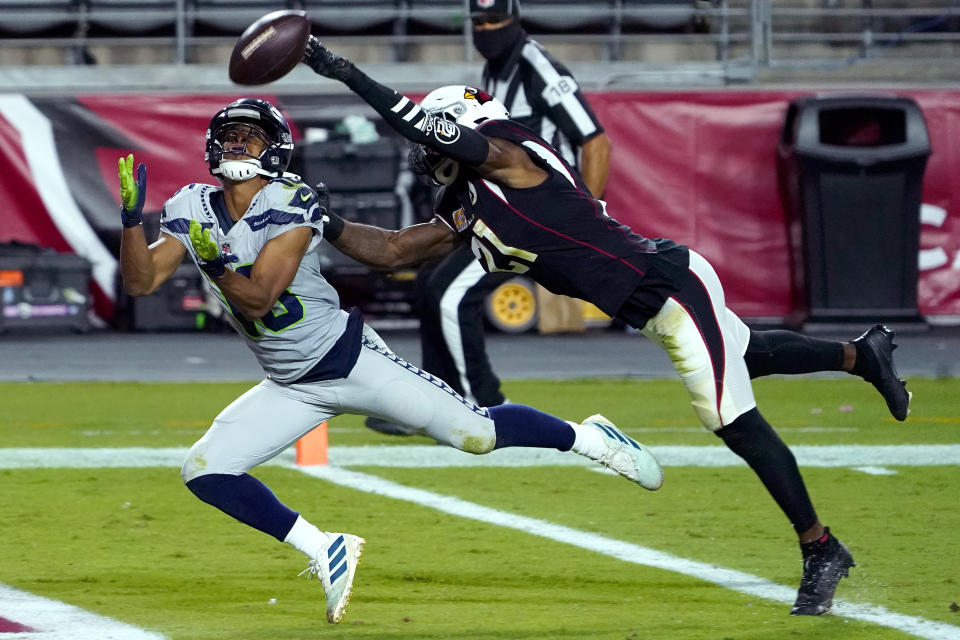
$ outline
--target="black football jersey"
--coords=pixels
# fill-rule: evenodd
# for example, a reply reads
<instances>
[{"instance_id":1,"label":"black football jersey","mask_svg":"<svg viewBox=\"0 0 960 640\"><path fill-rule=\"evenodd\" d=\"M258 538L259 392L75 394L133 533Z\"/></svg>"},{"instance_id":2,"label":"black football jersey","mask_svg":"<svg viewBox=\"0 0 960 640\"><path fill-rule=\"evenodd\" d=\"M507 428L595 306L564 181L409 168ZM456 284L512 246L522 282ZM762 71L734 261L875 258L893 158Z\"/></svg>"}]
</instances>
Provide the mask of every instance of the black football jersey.
<instances>
[{"instance_id":1,"label":"black football jersey","mask_svg":"<svg viewBox=\"0 0 960 640\"><path fill-rule=\"evenodd\" d=\"M609 315L614 315L634 292L648 302L649 315L653 315L671 293L679 289L687 275L689 260L688 248L666 239L649 239L636 233L607 214L604 203L594 198L575 171L559 157L556 151L523 125L509 120L490 120L479 126L477 130L489 137L503 138L523 147L534 161L548 173L547 180L535 187L512 189L484 179L473 171L462 171L458 180L438 193L436 214L469 245L485 270L513 272L526 275L552 292L589 301Z\"/></svg>"}]
</instances>

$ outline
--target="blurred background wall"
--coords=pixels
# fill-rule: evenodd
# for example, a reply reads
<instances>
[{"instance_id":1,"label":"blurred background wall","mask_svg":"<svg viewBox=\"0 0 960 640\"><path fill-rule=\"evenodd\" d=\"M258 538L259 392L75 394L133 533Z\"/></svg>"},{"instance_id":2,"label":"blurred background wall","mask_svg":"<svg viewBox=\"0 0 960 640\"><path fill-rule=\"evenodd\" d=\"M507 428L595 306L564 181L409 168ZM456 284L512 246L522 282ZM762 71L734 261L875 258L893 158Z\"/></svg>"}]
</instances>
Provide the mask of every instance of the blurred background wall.
<instances>
[{"instance_id":1,"label":"blurred background wall","mask_svg":"<svg viewBox=\"0 0 960 640\"><path fill-rule=\"evenodd\" d=\"M960 205L954 202L960 108L960 1L826 0L523 0L524 27L572 69L614 142L607 211L645 235L670 237L692 245L716 265L734 311L756 322L797 324L817 314L836 321L884 312L904 321L960 324ZM405 163L406 146L367 108L339 85L302 68L255 92L229 83L225 64L239 32L266 12L282 8L304 8L312 19L314 33L379 80L415 97L444 84L478 82L480 67L462 0L18 0L0 0L0 162L6 178L0 185L0 242L83 256L89 266L89 304L100 320L130 327L131 304L116 288L117 215L116 157L131 151L150 168L146 224L154 227L164 200L185 183L212 181L203 162L203 136L211 114L237 96L259 95L276 102L296 126L296 170L308 180L327 180L339 206L352 216L400 226L420 216ZM331 255L330 274L374 316L411 316L406 281L366 272ZM0 249L0 302L8 322L68 308L70 296L33 292L31 300ZM812 146L804 146L786 120L789 110L811 96L881 100L818 113ZM189 306L185 328L202 305L202 290L191 280L172 304ZM918 106L926 140L921 137L902 98ZM362 133L347 116L360 116L374 131ZM816 252L850 258L822 261ZM840 240L813 242L828 232ZM369 182L349 178L366 172ZM843 188L830 187L842 174Z\"/></svg>"}]
</instances>

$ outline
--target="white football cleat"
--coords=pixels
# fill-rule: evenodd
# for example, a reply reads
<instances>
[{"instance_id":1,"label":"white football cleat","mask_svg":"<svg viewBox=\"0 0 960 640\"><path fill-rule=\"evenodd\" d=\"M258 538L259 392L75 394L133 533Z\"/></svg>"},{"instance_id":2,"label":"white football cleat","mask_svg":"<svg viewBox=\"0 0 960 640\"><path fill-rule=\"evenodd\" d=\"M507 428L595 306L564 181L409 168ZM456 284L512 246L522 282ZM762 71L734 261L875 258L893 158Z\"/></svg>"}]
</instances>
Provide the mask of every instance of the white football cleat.
<instances>
[{"instance_id":1,"label":"white football cleat","mask_svg":"<svg viewBox=\"0 0 960 640\"><path fill-rule=\"evenodd\" d=\"M330 542L318 555L316 559L310 561L308 568L299 574L308 573L308 579L319 575L325 593L327 622L336 624L342 619L349 601L356 569L361 557L365 539L350 534L338 533L329 533Z\"/></svg>"},{"instance_id":2,"label":"white football cleat","mask_svg":"<svg viewBox=\"0 0 960 640\"><path fill-rule=\"evenodd\" d=\"M659 489L663 483L663 474L661 466L651 452L621 431L610 421L598 413L585 420L580 424L597 428L603 434L603 448L595 455L587 456L630 480L651 491Z\"/></svg>"}]
</instances>

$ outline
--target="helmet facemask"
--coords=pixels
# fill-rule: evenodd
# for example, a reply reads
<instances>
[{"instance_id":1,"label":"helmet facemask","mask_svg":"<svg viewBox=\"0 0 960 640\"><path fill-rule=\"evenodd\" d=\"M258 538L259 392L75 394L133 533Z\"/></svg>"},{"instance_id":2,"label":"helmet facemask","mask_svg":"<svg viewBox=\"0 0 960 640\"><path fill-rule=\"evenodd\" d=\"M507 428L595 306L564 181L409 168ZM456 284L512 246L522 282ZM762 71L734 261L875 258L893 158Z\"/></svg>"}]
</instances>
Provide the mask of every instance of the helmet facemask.
<instances>
[{"instance_id":1,"label":"helmet facemask","mask_svg":"<svg viewBox=\"0 0 960 640\"><path fill-rule=\"evenodd\" d=\"M451 158L439 154L423 145L416 144L411 146L408 158L411 171L420 178L435 186L448 186L456 180L459 174L459 163Z\"/></svg>"},{"instance_id":2,"label":"helmet facemask","mask_svg":"<svg viewBox=\"0 0 960 640\"><path fill-rule=\"evenodd\" d=\"M265 131L258 126L241 122L228 122L211 134L211 143L214 148L213 153L219 153L218 168L213 171L224 178L237 182L245 181L259 174L258 169L262 169L261 158L263 152L269 147L270 142ZM259 147L255 154L248 151L249 146Z\"/></svg>"},{"instance_id":3,"label":"helmet facemask","mask_svg":"<svg viewBox=\"0 0 960 640\"><path fill-rule=\"evenodd\" d=\"M241 182L258 175L270 178L281 177L289 165L293 151L292 133L288 124L280 112L268 102L255 98L244 98L228 105L212 118L206 137L205 159L210 167L210 173L222 180Z\"/></svg>"}]
</instances>

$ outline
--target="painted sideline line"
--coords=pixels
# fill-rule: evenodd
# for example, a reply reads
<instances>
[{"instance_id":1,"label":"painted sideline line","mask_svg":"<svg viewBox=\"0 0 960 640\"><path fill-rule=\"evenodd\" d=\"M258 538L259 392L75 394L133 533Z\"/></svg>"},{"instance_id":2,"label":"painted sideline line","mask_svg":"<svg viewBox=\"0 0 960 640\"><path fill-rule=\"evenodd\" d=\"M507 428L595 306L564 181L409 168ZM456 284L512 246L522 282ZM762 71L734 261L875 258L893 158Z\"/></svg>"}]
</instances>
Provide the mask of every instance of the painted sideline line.
<instances>
[{"instance_id":1,"label":"painted sideline line","mask_svg":"<svg viewBox=\"0 0 960 640\"><path fill-rule=\"evenodd\" d=\"M410 502L449 514L513 529L575 546L628 562L691 576L734 591L786 604L793 604L796 590L750 574L690 560L645 547L533 518L501 511L459 499L405 486L377 477L336 467L312 467L295 467L304 473L339 485L386 497ZM960 627L896 613L877 605L851 603L836 600L833 607L834 614L894 629L930 640L959 640Z\"/></svg>"},{"instance_id":2,"label":"painted sideline line","mask_svg":"<svg viewBox=\"0 0 960 640\"><path fill-rule=\"evenodd\" d=\"M788 604L793 602L795 590L753 575L694 561L630 543L524 516L504 512L455 498L405 486L373 476L331 466L299 467L294 464L292 453L287 451L272 462L339 485L428 507L453 515L510 528L573 545L625 561L692 576L738 592ZM62 468L179 466L187 449L120 448L116 449L0 449L0 468ZM341 460L351 459L353 464L391 463L395 466L437 466L435 458L456 455L439 467L487 459L497 466L519 466L522 459L528 464L569 464L580 457L538 450L518 449L495 452L486 456L472 456L445 447L429 446L383 446L379 447L331 447L331 461L343 464L332 455L337 449ZM814 466L848 466L866 461L916 465L959 464L960 445L923 445L901 447L891 446L872 447L862 446L796 447L805 451L797 459ZM960 627L892 612L881 606L835 601L835 614L895 629L930 640L960 640ZM723 447L663 447L657 450L662 462L669 465L720 466L728 453ZM114 640L160 639L164 637L132 628L117 636L99 635L42 636L23 634L24 640ZM0 613L9 607L6 592L0 587ZM29 619L17 619L21 623L40 628ZM510 454L510 459L496 460L504 453Z\"/></svg>"},{"instance_id":3,"label":"painted sideline line","mask_svg":"<svg viewBox=\"0 0 960 640\"><path fill-rule=\"evenodd\" d=\"M334 446L329 449L330 464L339 467L370 466L402 468L568 466L593 467L595 463L582 456L547 449L517 448L497 450L485 455L473 455L448 447L433 445L380 445L376 446ZM179 467L187 455L187 448L159 448L131 447L127 448L18 448L0 449L0 469L56 468ZM960 444L937 445L840 445L791 447L800 467L809 467L955 466L960 465ZM722 446L673 446L651 447L662 466L709 467L746 466L741 459ZM267 464L288 464L293 461L294 453L292 447Z\"/></svg>"},{"instance_id":4,"label":"painted sideline line","mask_svg":"<svg viewBox=\"0 0 960 640\"><path fill-rule=\"evenodd\" d=\"M1 637L7 640L167 640L166 636L138 628L101 615L95 614L65 603L35 595L0 583L0 612L6 619L34 629L28 632L3 633Z\"/></svg>"}]
</instances>

